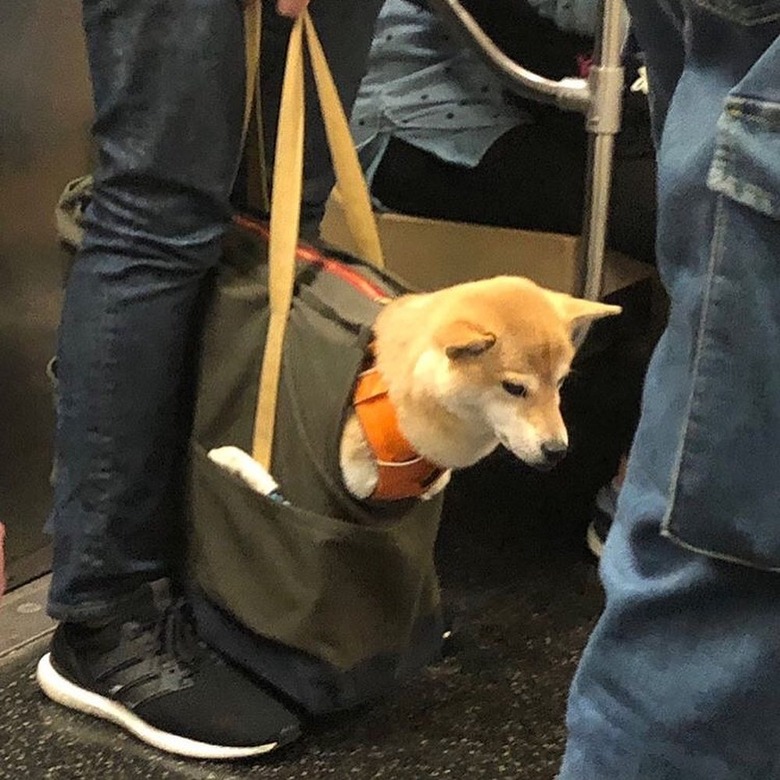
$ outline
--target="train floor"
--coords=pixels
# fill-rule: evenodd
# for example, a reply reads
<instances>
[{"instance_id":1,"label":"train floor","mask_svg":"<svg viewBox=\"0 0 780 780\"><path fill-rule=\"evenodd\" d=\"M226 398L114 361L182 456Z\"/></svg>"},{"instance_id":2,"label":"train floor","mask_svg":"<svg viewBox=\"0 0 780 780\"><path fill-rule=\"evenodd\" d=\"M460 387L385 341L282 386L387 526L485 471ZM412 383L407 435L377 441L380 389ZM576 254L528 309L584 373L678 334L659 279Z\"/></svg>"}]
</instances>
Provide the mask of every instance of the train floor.
<instances>
[{"instance_id":1,"label":"train floor","mask_svg":"<svg viewBox=\"0 0 780 780\"><path fill-rule=\"evenodd\" d=\"M576 366L565 389L564 408L573 445L567 458L550 475L533 472L502 451L454 477L449 489L436 553L444 600L454 619L455 637L445 657L380 704L308 724L300 741L264 759L228 764L182 760L154 751L113 726L67 710L47 700L35 686L34 671L52 627L43 610L46 581L41 579L9 593L0 609L0 780L84 780L273 778L277 780L425 780L432 778L554 780L564 747L566 698L572 675L603 602L596 562L585 546L585 533L597 489L614 473L620 454L629 444L651 337L641 327L638 338L617 339Z\"/></svg>"},{"instance_id":2,"label":"train floor","mask_svg":"<svg viewBox=\"0 0 780 780\"><path fill-rule=\"evenodd\" d=\"M448 656L397 692L391 699L355 713L311 723L299 742L264 760L227 764L181 760L153 751L111 725L69 711L45 699L34 682L34 666L46 643L45 635L0 659L0 779L180 778L274 778L278 780L358 779L423 780L428 778L553 779L563 751L566 695L575 666L603 602L595 562L583 543L588 510L582 494L568 490L562 498L553 482L531 475L504 456L496 456L482 467L458 477L449 495L438 551L445 598L455 617L456 636Z\"/></svg>"}]
</instances>

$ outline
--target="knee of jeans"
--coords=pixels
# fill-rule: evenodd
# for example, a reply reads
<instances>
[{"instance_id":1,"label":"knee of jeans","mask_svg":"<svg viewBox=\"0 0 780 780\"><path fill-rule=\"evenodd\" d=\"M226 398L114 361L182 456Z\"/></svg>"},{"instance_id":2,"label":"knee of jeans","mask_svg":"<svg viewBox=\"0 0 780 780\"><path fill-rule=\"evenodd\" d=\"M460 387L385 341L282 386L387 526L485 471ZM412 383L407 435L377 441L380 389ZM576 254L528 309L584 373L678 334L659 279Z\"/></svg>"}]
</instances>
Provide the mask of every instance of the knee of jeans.
<instances>
[{"instance_id":1,"label":"knee of jeans","mask_svg":"<svg viewBox=\"0 0 780 780\"><path fill-rule=\"evenodd\" d=\"M218 259L223 234L231 213L227 194L199 190L171 182L140 176L123 178L95 184L91 202L84 216L85 233L84 246L86 250L95 249L140 258L148 261L163 260L168 267L177 261L193 271L211 267Z\"/></svg>"}]
</instances>

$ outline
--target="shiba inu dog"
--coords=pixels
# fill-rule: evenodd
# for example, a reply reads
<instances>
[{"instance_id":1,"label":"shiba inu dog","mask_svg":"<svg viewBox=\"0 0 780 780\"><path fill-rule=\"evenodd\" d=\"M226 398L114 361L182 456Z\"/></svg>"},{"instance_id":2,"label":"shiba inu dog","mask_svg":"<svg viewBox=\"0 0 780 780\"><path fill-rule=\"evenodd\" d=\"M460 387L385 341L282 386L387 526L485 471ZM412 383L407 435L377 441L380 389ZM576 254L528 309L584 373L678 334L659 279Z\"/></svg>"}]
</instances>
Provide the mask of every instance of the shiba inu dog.
<instances>
[{"instance_id":1,"label":"shiba inu dog","mask_svg":"<svg viewBox=\"0 0 780 780\"><path fill-rule=\"evenodd\" d=\"M579 329L597 319L620 314L620 307L581 299L542 288L526 278L503 276L462 284L429 293L406 295L390 300L377 317L374 328L373 361L364 374L373 381L367 392L358 381L353 405L346 417L340 444L340 472L347 491L357 499L429 498L445 488L452 470L472 465L502 444L524 462L539 469L550 469L567 454L568 436L560 411L560 392L575 353L574 336ZM231 446L212 451L209 457L262 492L273 492L260 467L249 455ZM364 402L380 403L387 408L370 418L361 412ZM403 456L397 457L383 449L400 440ZM417 470L411 481L397 475L408 465ZM410 481L419 487L416 491L408 489ZM370 430L390 426L390 432Z\"/></svg>"}]
</instances>

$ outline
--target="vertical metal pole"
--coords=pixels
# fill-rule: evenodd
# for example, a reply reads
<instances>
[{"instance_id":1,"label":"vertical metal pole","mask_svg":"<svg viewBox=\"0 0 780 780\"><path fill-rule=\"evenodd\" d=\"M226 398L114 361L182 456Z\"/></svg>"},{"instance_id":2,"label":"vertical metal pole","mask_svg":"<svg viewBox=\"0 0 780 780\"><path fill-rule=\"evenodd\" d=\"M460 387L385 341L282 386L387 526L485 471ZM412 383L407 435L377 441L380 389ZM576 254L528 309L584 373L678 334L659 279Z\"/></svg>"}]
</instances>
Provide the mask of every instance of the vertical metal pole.
<instances>
[{"instance_id":1,"label":"vertical metal pole","mask_svg":"<svg viewBox=\"0 0 780 780\"><path fill-rule=\"evenodd\" d=\"M589 77L593 100L587 115L586 127L590 135L588 153L588 171L586 183L586 210L579 253L575 294L597 301L601 293L611 184L614 138L620 127L624 78L621 57L627 26L627 18L622 0L603 0L602 26L597 41L593 65Z\"/></svg>"}]
</instances>

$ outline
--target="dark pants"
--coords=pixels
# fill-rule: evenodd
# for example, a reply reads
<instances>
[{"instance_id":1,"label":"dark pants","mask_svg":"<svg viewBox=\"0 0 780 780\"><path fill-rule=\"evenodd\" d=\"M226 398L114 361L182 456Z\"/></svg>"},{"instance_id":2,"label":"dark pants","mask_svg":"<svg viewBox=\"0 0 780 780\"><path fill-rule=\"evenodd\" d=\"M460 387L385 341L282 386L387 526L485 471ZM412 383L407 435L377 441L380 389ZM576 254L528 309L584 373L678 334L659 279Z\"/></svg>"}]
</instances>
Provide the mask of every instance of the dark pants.
<instances>
[{"instance_id":1,"label":"dark pants","mask_svg":"<svg viewBox=\"0 0 780 780\"><path fill-rule=\"evenodd\" d=\"M587 150L587 142L583 118L550 109L538 109L536 124L520 126L506 133L492 145L478 165L471 169L442 161L434 155L393 138L373 179L373 193L388 208L412 215L542 231L579 234L582 228ZM609 224L609 246L640 260L653 263L655 224L655 165L648 125L628 126L618 140Z\"/></svg>"},{"instance_id":2,"label":"dark pants","mask_svg":"<svg viewBox=\"0 0 780 780\"><path fill-rule=\"evenodd\" d=\"M86 215L86 236L67 286L58 347L59 402L56 444L59 467L51 525L54 536L54 561L49 610L58 619L94 618L111 614L113 599L142 581L170 575L185 546L178 508L184 447L188 428L187 389L191 383L187 357L198 331L197 304L206 276L219 260L221 236L231 213L230 196L238 165L244 82L244 47L240 0L84 0L84 17L96 111L94 135L99 154L94 197ZM320 0L312 4L312 12L347 108L351 106L365 66L380 0ZM321 127L311 114L307 134L305 216L316 222L333 181ZM276 15L273 2L265 2L262 84L266 110L273 115L282 72L282 59L290 23Z\"/></svg>"}]
</instances>

